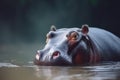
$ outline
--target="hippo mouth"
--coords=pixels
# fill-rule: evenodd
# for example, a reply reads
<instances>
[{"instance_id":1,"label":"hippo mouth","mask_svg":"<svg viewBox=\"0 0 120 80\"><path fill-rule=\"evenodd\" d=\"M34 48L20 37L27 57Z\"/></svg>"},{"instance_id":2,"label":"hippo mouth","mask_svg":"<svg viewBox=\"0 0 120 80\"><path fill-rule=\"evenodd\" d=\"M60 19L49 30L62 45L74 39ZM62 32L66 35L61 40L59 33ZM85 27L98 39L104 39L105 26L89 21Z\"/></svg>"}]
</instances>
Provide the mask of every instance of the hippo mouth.
<instances>
[{"instance_id":1,"label":"hippo mouth","mask_svg":"<svg viewBox=\"0 0 120 80\"><path fill-rule=\"evenodd\" d=\"M69 66L73 65L69 62L62 59L62 60L59 61L61 62L41 62L43 61L40 62L39 60L35 59L34 62L34 64L44 66Z\"/></svg>"},{"instance_id":2,"label":"hippo mouth","mask_svg":"<svg viewBox=\"0 0 120 80\"><path fill-rule=\"evenodd\" d=\"M66 58L66 56L62 57L64 55L60 55L60 54L56 52L57 53L55 53L52 55L50 60L49 61L47 56L46 59L47 60L42 60L44 61L40 60L40 54L37 53L35 57L34 64L39 65L48 66L52 66L50 65L55 66L67 66L72 65L72 63L70 59Z\"/></svg>"}]
</instances>

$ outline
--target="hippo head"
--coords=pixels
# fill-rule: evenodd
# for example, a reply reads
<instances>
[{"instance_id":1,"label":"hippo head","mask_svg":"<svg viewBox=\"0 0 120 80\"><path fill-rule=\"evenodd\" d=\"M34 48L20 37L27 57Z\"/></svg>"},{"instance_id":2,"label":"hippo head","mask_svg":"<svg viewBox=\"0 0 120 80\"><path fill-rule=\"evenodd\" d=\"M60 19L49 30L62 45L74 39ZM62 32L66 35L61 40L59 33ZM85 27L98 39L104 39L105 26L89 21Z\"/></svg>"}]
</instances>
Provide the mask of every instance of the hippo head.
<instances>
[{"instance_id":1,"label":"hippo head","mask_svg":"<svg viewBox=\"0 0 120 80\"><path fill-rule=\"evenodd\" d=\"M88 25L83 25L82 28L67 28L57 29L53 26L52 26L50 31L47 35L46 44L44 48L45 49L39 50L37 52L37 54L36 54L34 63L38 65L62 65L60 66L67 65L81 65L88 62L89 60L89 55L88 53L90 52L90 48L89 47L87 34L89 31Z\"/></svg>"}]
</instances>

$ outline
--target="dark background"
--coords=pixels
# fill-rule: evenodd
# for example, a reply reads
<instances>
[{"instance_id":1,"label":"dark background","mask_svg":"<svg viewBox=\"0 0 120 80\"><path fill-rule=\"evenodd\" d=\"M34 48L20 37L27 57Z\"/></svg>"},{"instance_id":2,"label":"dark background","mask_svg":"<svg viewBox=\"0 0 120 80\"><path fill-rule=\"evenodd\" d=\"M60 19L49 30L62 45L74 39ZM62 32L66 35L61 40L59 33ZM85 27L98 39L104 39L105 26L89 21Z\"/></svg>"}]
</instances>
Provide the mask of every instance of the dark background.
<instances>
[{"instance_id":1,"label":"dark background","mask_svg":"<svg viewBox=\"0 0 120 80\"><path fill-rule=\"evenodd\" d=\"M119 27L120 23L120 0L0 0L0 44L10 44L22 42L26 43L45 42L45 37L47 32L48 32L51 25L55 25L57 28L68 27L81 27L82 24L89 24L87 25L103 28L110 31L111 32L120 37L120 31Z\"/></svg>"}]
</instances>

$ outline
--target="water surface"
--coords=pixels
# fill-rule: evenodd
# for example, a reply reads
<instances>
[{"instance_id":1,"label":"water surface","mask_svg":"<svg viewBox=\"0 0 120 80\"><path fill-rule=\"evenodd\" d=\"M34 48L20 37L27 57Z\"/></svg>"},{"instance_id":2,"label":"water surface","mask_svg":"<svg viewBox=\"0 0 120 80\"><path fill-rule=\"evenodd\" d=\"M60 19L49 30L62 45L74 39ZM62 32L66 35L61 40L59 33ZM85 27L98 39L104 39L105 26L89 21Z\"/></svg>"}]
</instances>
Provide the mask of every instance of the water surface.
<instances>
[{"instance_id":1,"label":"water surface","mask_svg":"<svg viewBox=\"0 0 120 80\"><path fill-rule=\"evenodd\" d=\"M120 80L120 62L107 62L95 65L87 66L53 66L37 66L33 64L33 62L36 50L39 48L40 48L40 44L21 44L13 45L0 45L0 80Z\"/></svg>"}]
</instances>

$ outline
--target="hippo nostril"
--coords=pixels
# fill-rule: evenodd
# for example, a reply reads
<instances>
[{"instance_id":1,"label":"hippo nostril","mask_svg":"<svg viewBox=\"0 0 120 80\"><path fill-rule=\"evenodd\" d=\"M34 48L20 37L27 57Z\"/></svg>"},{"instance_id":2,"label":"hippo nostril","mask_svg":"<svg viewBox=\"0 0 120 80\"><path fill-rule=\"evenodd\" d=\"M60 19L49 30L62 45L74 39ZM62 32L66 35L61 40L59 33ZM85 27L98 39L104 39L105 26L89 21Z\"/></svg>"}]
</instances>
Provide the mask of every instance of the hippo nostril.
<instances>
[{"instance_id":1,"label":"hippo nostril","mask_svg":"<svg viewBox=\"0 0 120 80\"><path fill-rule=\"evenodd\" d=\"M55 51L52 56L53 59L55 59L59 57L60 56L60 52L59 51Z\"/></svg>"}]
</instances>

